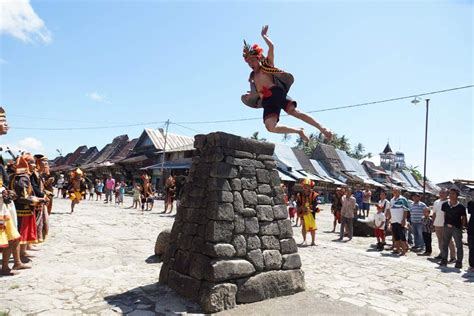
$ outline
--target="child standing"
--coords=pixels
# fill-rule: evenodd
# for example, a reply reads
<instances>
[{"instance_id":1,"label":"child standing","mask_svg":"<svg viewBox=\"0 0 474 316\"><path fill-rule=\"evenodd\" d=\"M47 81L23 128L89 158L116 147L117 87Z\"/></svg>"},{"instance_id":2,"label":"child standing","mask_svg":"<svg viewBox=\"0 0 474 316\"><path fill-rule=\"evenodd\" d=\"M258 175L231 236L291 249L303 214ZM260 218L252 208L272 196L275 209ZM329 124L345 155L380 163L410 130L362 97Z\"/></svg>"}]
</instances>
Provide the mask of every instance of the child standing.
<instances>
[{"instance_id":1,"label":"child standing","mask_svg":"<svg viewBox=\"0 0 474 316\"><path fill-rule=\"evenodd\" d=\"M424 212L424 216L422 220L422 233L425 246L425 252L420 255L426 256L430 256L432 252L432 237L431 235L433 231L433 221L431 218L430 213L430 209L426 208L425 208Z\"/></svg>"},{"instance_id":2,"label":"child standing","mask_svg":"<svg viewBox=\"0 0 474 316\"><path fill-rule=\"evenodd\" d=\"M139 205L141 196L141 186L137 184L134 188L133 191L133 203L132 208L133 208L137 209Z\"/></svg>"},{"instance_id":3,"label":"child standing","mask_svg":"<svg viewBox=\"0 0 474 316\"><path fill-rule=\"evenodd\" d=\"M385 208L381 207L377 207L377 212L374 217L375 225L375 236L377 239L377 250L381 251L384 249L385 241L385 224L386 218L384 213L385 209Z\"/></svg>"},{"instance_id":4,"label":"child standing","mask_svg":"<svg viewBox=\"0 0 474 316\"><path fill-rule=\"evenodd\" d=\"M295 199L295 197L296 196L292 195L288 204L289 206L289 216L292 224L295 223L295 218L297 210L297 205Z\"/></svg>"}]
</instances>

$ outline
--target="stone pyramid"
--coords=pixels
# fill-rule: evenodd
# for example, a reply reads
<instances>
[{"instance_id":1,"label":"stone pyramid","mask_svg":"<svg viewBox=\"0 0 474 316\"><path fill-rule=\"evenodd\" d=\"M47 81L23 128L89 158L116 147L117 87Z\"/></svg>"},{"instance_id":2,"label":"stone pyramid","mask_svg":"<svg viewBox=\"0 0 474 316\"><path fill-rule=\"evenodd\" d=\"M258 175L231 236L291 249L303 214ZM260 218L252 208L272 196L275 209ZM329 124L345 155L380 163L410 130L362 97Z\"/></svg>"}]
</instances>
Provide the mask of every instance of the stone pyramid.
<instances>
[{"instance_id":1,"label":"stone pyramid","mask_svg":"<svg viewBox=\"0 0 474 316\"><path fill-rule=\"evenodd\" d=\"M279 176L273 156L274 145L220 132L204 135L196 135L194 144L196 151L175 221L171 231L169 248L163 259L163 263L160 273L160 282L166 284L181 295L199 303L204 312L210 313L232 308L238 303L249 303L274 297L293 294L304 290L305 286L301 263L284 199Z\"/></svg>"}]
</instances>

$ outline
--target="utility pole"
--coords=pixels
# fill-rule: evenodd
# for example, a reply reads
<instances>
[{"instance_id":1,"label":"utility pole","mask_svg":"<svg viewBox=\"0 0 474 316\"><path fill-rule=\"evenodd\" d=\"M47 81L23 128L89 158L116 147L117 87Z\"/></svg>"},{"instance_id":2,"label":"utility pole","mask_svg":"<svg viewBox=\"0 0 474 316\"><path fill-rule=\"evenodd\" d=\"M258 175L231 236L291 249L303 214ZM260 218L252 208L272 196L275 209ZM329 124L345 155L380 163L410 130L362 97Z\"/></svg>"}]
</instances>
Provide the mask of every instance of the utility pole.
<instances>
[{"instance_id":1,"label":"utility pole","mask_svg":"<svg viewBox=\"0 0 474 316\"><path fill-rule=\"evenodd\" d=\"M428 127L428 121L429 103L430 99L425 99L426 103L426 110L425 129L425 139L424 158L424 165L423 184L423 196L424 200L426 200L425 196L426 186L426 179L427 181L426 174L426 169L427 151L427 147Z\"/></svg>"},{"instance_id":2,"label":"utility pole","mask_svg":"<svg viewBox=\"0 0 474 316\"><path fill-rule=\"evenodd\" d=\"M165 123L165 131L164 136L163 133L160 131L161 132L164 137L164 143L162 153L161 173L161 188L165 187L164 186L164 166L166 154L167 137L170 120L168 119Z\"/></svg>"}]
</instances>

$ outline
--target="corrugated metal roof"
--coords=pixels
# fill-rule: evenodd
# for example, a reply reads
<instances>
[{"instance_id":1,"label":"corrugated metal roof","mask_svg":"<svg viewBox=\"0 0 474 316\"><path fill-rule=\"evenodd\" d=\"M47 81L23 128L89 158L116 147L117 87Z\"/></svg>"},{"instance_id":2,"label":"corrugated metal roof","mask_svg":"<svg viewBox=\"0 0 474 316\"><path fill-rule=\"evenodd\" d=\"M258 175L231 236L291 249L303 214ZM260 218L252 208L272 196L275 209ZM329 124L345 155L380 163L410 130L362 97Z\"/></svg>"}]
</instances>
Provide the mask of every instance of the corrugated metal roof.
<instances>
[{"instance_id":1,"label":"corrugated metal roof","mask_svg":"<svg viewBox=\"0 0 474 316\"><path fill-rule=\"evenodd\" d=\"M304 170L294 153L291 147L281 144L275 144L274 157L278 164L278 162L279 162L287 167L293 168L291 169L293 170Z\"/></svg>"},{"instance_id":2,"label":"corrugated metal roof","mask_svg":"<svg viewBox=\"0 0 474 316\"><path fill-rule=\"evenodd\" d=\"M310 159L310 161L315 169L318 176L319 176L329 181L334 183L336 185L343 186L347 185L346 184L330 176L328 172L325 169L321 162L318 161L313 159Z\"/></svg>"},{"instance_id":3,"label":"corrugated metal roof","mask_svg":"<svg viewBox=\"0 0 474 316\"><path fill-rule=\"evenodd\" d=\"M361 178L370 179L369 175L367 173L361 164L354 158L348 156L346 152L339 149L336 149L336 153L337 153L344 166L348 172Z\"/></svg>"},{"instance_id":4,"label":"corrugated metal roof","mask_svg":"<svg viewBox=\"0 0 474 316\"><path fill-rule=\"evenodd\" d=\"M292 182L296 182L297 180L289 176L278 170L279 178L280 176L281 181Z\"/></svg>"},{"instance_id":5,"label":"corrugated metal roof","mask_svg":"<svg viewBox=\"0 0 474 316\"><path fill-rule=\"evenodd\" d=\"M169 151L179 147L183 147L189 145L193 145L194 141L193 137L184 136L171 133L167 133L166 142L166 151ZM164 146L165 139L163 135L157 130L147 128L145 131L153 143L154 147L158 150L163 150Z\"/></svg>"}]
</instances>

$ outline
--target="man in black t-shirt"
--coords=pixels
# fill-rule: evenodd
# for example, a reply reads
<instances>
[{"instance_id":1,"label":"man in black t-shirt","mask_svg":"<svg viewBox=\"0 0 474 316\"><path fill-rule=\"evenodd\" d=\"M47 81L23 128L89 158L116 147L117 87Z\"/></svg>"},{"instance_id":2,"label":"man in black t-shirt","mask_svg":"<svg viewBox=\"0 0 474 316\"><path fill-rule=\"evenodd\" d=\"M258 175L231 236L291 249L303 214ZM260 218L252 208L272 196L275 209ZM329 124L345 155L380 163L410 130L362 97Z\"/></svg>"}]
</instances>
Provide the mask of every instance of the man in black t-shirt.
<instances>
[{"instance_id":1,"label":"man in black t-shirt","mask_svg":"<svg viewBox=\"0 0 474 316\"><path fill-rule=\"evenodd\" d=\"M445 214L445 218L444 229L446 234L443 237L443 245L441 253L441 266L447 266L448 247L452 237L454 239L457 251L457 258L455 268L461 269L462 267L463 254L462 231L463 226L467 226L467 219L466 208L458 202L459 190L452 188L449 192L449 201L443 203L441 209Z\"/></svg>"},{"instance_id":2,"label":"man in black t-shirt","mask_svg":"<svg viewBox=\"0 0 474 316\"><path fill-rule=\"evenodd\" d=\"M474 201L470 201L468 204L468 211L470 215L467 232L468 232L468 236L469 256L469 266L468 272L474 272Z\"/></svg>"}]
</instances>

